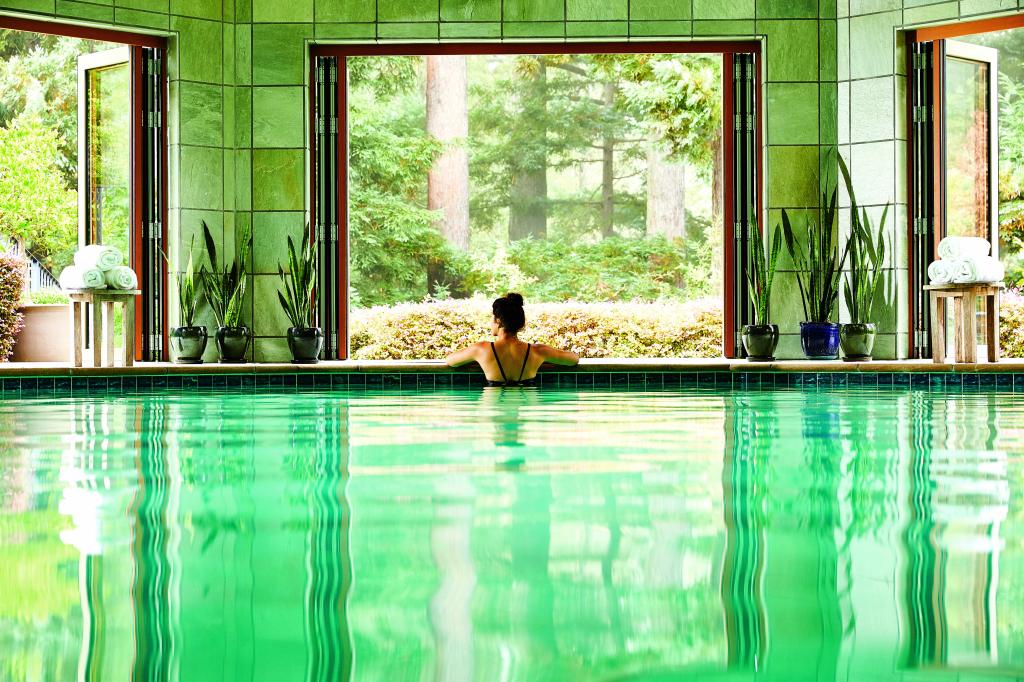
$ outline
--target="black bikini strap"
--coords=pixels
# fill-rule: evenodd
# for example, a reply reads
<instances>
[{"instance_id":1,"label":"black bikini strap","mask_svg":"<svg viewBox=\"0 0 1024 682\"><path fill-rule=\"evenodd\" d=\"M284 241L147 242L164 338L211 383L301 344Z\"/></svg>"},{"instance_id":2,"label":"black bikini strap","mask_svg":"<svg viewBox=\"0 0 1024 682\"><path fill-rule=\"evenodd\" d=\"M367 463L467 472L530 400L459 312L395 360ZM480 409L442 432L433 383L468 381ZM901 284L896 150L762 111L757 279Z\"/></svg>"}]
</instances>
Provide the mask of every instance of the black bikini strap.
<instances>
[{"instance_id":1,"label":"black bikini strap","mask_svg":"<svg viewBox=\"0 0 1024 682\"><path fill-rule=\"evenodd\" d=\"M532 344L528 344L528 348L524 358L520 373L519 382L522 382L524 373L532 346Z\"/></svg>"},{"instance_id":2,"label":"black bikini strap","mask_svg":"<svg viewBox=\"0 0 1024 682\"><path fill-rule=\"evenodd\" d=\"M490 345L496 362L499 368L503 380L505 383L509 382L505 374L496 350L494 342L491 342Z\"/></svg>"}]
</instances>

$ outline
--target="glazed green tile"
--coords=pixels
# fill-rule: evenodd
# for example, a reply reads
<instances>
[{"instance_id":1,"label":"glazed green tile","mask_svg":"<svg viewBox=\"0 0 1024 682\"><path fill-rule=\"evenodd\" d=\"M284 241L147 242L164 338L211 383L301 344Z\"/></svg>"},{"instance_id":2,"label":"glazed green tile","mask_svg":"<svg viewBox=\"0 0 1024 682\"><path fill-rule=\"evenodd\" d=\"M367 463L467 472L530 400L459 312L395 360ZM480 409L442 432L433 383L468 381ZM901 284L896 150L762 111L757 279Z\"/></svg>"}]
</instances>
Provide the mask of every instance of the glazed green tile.
<instances>
[{"instance_id":1,"label":"glazed green tile","mask_svg":"<svg viewBox=\"0 0 1024 682\"><path fill-rule=\"evenodd\" d=\"M180 173L180 145L176 144L169 144L167 150L168 173L167 184L167 188L168 206L169 210L179 209L181 204L180 199L179 183Z\"/></svg>"},{"instance_id":2,"label":"glazed green tile","mask_svg":"<svg viewBox=\"0 0 1024 682\"><path fill-rule=\"evenodd\" d=\"M377 9L377 20L381 22L415 22L438 21L439 17L439 0L388 0L384 2L378 2Z\"/></svg>"},{"instance_id":3,"label":"glazed green tile","mask_svg":"<svg viewBox=\"0 0 1024 682\"><path fill-rule=\"evenodd\" d=\"M907 26L955 19L959 17L960 9L959 1L953 1L913 8L905 8L903 14L903 24Z\"/></svg>"},{"instance_id":4,"label":"glazed green tile","mask_svg":"<svg viewBox=\"0 0 1024 682\"><path fill-rule=\"evenodd\" d=\"M252 124L252 89L247 87L235 87L233 91L235 119L234 126L234 136L233 140L234 146L243 148L252 146L251 130Z\"/></svg>"},{"instance_id":5,"label":"glazed green tile","mask_svg":"<svg viewBox=\"0 0 1024 682\"><path fill-rule=\"evenodd\" d=\"M850 87L850 140L853 143L893 139L895 131L895 111L894 76L851 81Z\"/></svg>"},{"instance_id":6,"label":"glazed green tile","mask_svg":"<svg viewBox=\"0 0 1024 682\"><path fill-rule=\"evenodd\" d=\"M768 148L768 206L773 207L808 207L818 205L818 148L810 146L778 146Z\"/></svg>"},{"instance_id":7,"label":"glazed green tile","mask_svg":"<svg viewBox=\"0 0 1024 682\"><path fill-rule=\"evenodd\" d=\"M222 7L221 17L223 21L231 23L235 21L235 0L223 0Z\"/></svg>"},{"instance_id":8,"label":"glazed green tile","mask_svg":"<svg viewBox=\"0 0 1024 682\"><path fill-rule=\"evenodd\" d=\"M273 212L257 212L253 214L253 263L254 273L277 273L279 264L287 271L287 237L291 237L299 248L306 222L305 213L301 211L288 212L277 211Z\"/></svg>"},{"instance_id":9,"label":"glazed green tile","mask_svg":"<svg viewBox=\"0 0 1024 682\"><path fill-rule=\"evenodd\" d=\"M837 29L836 22L822 21L819 25L819 81L835 81L837 77Z\"/></svg>"},{"instance_id":10,"label":"glazed green tile","mask_svg":"<svg viewBox=\"0 0 1024 682\"><path fill-rule=\"evenodd\" d=\"M234 161L234 150L228 149L223 149L222 153L223 181L222 185L223 189L223 208L231 217L236 207L235 196L236 172Z\"/></svg>"},{"instance_id":11,"label":"glazed green tile","mask_svg":"<svg viewBox=\"0 0 1024 682\"><path fill-rule=\"evenodd\" d=\"M1018 6L1016 0L960 0L960 16L964 17L1007 10L1014 9Z\"/></svg>"},{"instance_id":12,"label":"glazed green tile","mask_svg":"<svg viewBox=\"0 0 1024 682\"><path fill-rule=\"evenodd\" d=\"M818 0L818 17L822 19L833 19L837 17L838 13L837 0Z\"/></svg>"},{"instance_id":13,"label":"glazed green tile","mask_svg":"<svg viewBox=\"0 0 1024 682\"><path fill-rule=\"evenodd\" d=\"M235 0L235 22L252 22L252 0Z\"/></svg>"},{"instance_id":14,"label":"glazed green tile","mask_svg":"<svg viewBox=\"0 0 1024 682\"><path fill-rule=\"evenodd\" d=\"M816 208L808 209L790 208L785 211L796 234L802 239L805 231L806 220L816 221L820 219L820 211ZM770 209L768 213L765 228L773 233L777 226L781 231L783 226L782 217L783 211L779 209ZM794 263L784 244L778 256L777 267L779 271L791 271L795 269Z\"/></svg>"},{"instance_id":15,"label":"glazed green tile","mask_svg":"<svg viewBox=\"0 0 1024 682\"><path fill-rule=\"evenodd\" d=\"M222 82L222 65L220 57L222 50L221 22L182 17L171 17L171 29L180 33L178 44L179 60L179 77L184 80L218 83Z\"/></svg>"},{"instance_id":16,"label":"glazed green tile","mask_svg":"<svg viewBox=\"0 0 1024 682\"><path fill-rule=\"evenodd\" d=\"M218 148L197 147L181 145L180 150L180 199L182 208L219 210L223 208L222 185L223 167L222 150Z\"/></svg>"},{"instance_id":17,"label":"glazed green tile","mask_svg":"<svg viewBox=\"0 0 1024 682\"><path fill-rule=\"evenodd\" d=\"M225 76L225 82L234 84L233 77L236 71L236 48L235 44L236 28L233 24L223 24L222 34L223 54L222 65Z\"/></svg>"},{"instance_id":18,"label":"glazed green tile","mask_svg":"<svg viewBox=\"0 0 1024 682\"><path fill-rule=\"evenodd\" d=\"M548 0L503 0L503 20L509 22L561 21L565 18L563 2Z\"/></svg>"},{"instance_id":19,"label":"glazed green tile","mask_svg":"<svg viewBox=\"0 0 1024 682\"><path fill-rule=\"evenodd\" d=\"M223 18L222 13L223 9L220 2L211 2L208 0L170 0L170 14L194 17L204 19L219 20Z\"/></svg>"},{"instance_id":20,"label":"glazed green tile","mask_svg":"<svg viewBox=\"0 0 1024 682\"><path fill-rule=\"evenodd\" d=\"M317 23L315 26L315 37L320 40L345 40L358 41L373 40L376 36L376 28L375 24L340 23Z\"/></svg>"},{"instance_id":21,"label":"glazed green tile","mask_svg":"<svg viewBox=\"0 0 1024 682\"><path fill-rule=\"evenodd\" d=\"M291 358L291 354L286 337L282 336L272 337L271 336L254 338L254 362L288 362Z\"/></svg>"},{"instance_id":22,"label":"glazed green tile","mask_svg":"<svg viewBox=\"0 0 1024 682\"><path fill-rule=\"evenodd\" d=\"M751 19L755 17L755 5L754 0L693 0L692 5L693 18L701 20L706 19Z\"/></svg>"},{"instance_id":23,"label":"glazed green tile","mask_svg":"<svg viewBox=\"0 0 1024 682\"><path fill-rule=\"evenodd\" d=\"M295 149L254 149L252 177L253 189L253 206L255 210L303 210L305 203L305 156L303 150Z\"/></svg>"},{"instance_id":24,"label":"glazed green tile","mask_svg":"<svg viewBox=\"0 0 1024 682\"><path fill-rule=\"evenodd\" d=\"M863 144L854 144L851 148L851 160L850 169L858 201L862 205L893 203L895 191L895 175L896 157L894 140Z\"/></svg>"},{"instance_id":25,"label":"glazed green tile","mask_svg":"<svg viewBox=\"0 0 1024 682\"><path fill-rule=\"evenodd\" d=\"M304 87L253 87L252 119L253 123L253 147L302 147L305 142L304 122L305 118L305 108Z\"/></svg>"},{"instance_id":26,"label":"glazed green tile","mask_svg":"<svg viewBox=\"0 0 1024 682\"><path fill-rule=\"evenodd\" d=\"M894 100L894 107L898 107L894 111L895 137L899 140L908 140L907 124L908 125L906 113L908 100L907 89L908 79L904 76L896 76L894 79L896 90Z\"/></svg>"},{"instance_id":27,"label":"glazed green tile","mask_svg":"<svg viewBox=\"0 0 1024 682\"><path fill-rule=\"evenodd\" d=\"M631 16L630 0L565 0L566 19L573 21L606 21L625 20ZM684 17L646 17L642 16L637 18L686 18ZM658 2L658 0L640 0L641 4L645 2ZM633 1L633 7L637 4L636 0Z\"/></svg>"},{"instance_id":28,"label":"glazed green tile","mask_svg":"<svg viewBox=\"0 0 1024 682\"><path fill-rule=\"evenodd\" d=\"M291 325L287 316L284 312L278 298L278 292L282 286L279 276L275 273L254 275L252 280L253 288L253 309L255 317L253 324L254 333L261 336L284 334ZM258 212L253 219L258 219Z\"/></svg>"},{"instance_id":29,"label":"glazed green tile","mask_svg":"<svg viewBox=\"0 0 1024 682\"><path fill-rule=\"evenodd\" d=\"M836 50L837 64L837 80L849 80L850 68L850 59L849 40L850 34L849 25L850 23L848 19L841 19L836 22L837 28Z\"/></svg>"},{"instance_id":30,"label":"glazed green tile","mask_svg":"<svg viewBox=\"0 0 1024 682\"><path fill-rule=\"evenodd\" d=\"M20 10L40 13L55 14L55 0L3 0L3 9L14 10Z\"/></svg>"},{"instance_id":31,"label":"glazed green tile","mask_svg":"<svg viewBox=\"0 0 1024 682\"><path fill-rule=\"evenodd\" d=\"M169 0L114 0L113 4L117 7L147 11L152 12L169 13Z\"/></svg>"},{"instance_id":32,"label":"glazed green tile","mask_svg":"<svg viewBox=\"0 0 1024 682\"><path fill-rule=\"evenodd\" d=\"M849 0L849 15L854 16L902 9L904 3L899 0Z\"/></svg>"},{"instance_id":33,"label":"glazed green tile","mask_svg":"<svg viewBox=\"0 0 1024 682\"><path fill-rule=\"evenodd\" d=\"M632 0L629 4L629 16L631 20L684 20L691 19L691 8L690 3L673 0ZM571 11L569 17L573 19Z\"/></svg>"},{"instance_id":34,"label":"glazed green tile","mask_svg":"<svg viewBox=\"0 0 1024 682\"><path fill-rule=\"evenodd\" d=\"M787 21L758 21L758 29L767 34L767 81L818 81L818 50L817 21L803 20L789 20Z\"/></svg>"},{"instance_id":35,"label":"glazed green tile","mask_svg":"<svg viewBox=\"0 0 1024 682\"><path fill-rule=\"evenodd\" d=\"M850 18L850 52L851 56L850 77L856 79L890 75L894 72L894 47L896 39L894 27L900 24L902 13L898 12L884 13Z\"/></svg>"},{"instance_id":36,"label":"glazed green tile","mask_svg":"<svg viewBox=\"0 0 1024 682\"><path fill-rule=\"evenodd\" d=\"M305 41L310 36L311 24L254 24L252 36L253 83L257 85L302 85L306 79L305 67L307 47Z\"/></svg>"},{"instance_id":37,"label":"glazed green tile","mask_svg":"<svg viewBox=\"0 0 1024 682\"><path fill-rule=\"evenodd\" d=\"M767 142L771 145L801 145L818 143L818 83L768 83L766 87L767 91Z\"/></svg>"},{"instance_id":38,"label":"glazed green tile","mask_svg":"<svg viewBox=\"0 0 1024 682\"><path fill-rule=\"evenodd\" d=\"M834 82L821 82L819 86L819 143L824 144L835 145L838 141L838 118L839 114L838 101L838 84Z\"/></svg>"},{"instance_id":39,"label":"glazed green tile","mask_svg":"<svg viewBox=\"0 0 1024 682\"><path fill-rule=\"evenodd\" d=\"M837 142L840 144L849 144L850 140L850 101L849 97L850 87L850 81L842 81L837 83L838 95L838 109Z\"/></svg>"},{"instance_id":40,"label":"glazed green tile","mask_svg":"<svg viewBox=\"0 0 1024 682\"><path fill-rule=\"evenodd\" d=\"M249 211L252 207L252 154L250 150L243 149L234 151L235 179L235 209L241 211Z\"/></svg>"},{"instance_id":41,"label":"glazed green tile","mask_svg":"<svg viewBox=\"0 0 1024 682\"><path fill-rule=\"evenodd\" d=\"M252 36L253 26L249 24L234 26L235 34L235 56L234 65L235 85L250 85L252 81Z\"/></svg>"},{"instance_id":42,"label":"glazed green tile","mask_svg":"<svg viewBox=\"0 0 1024 682\"><path fill-rule=\"evenodd\" d=\"M188 249L192 244L193 265L197 270L200 263L207 263L207 256L203 228L203 223L205 222L214 238L215 244L219 250L223 248L223 212L217 211L183 209L178 212L179 218L178 234L182 252L187 260Z\"/></svg>"},{"instance_id":43,"label":"glazed green tile","mask_svg":"<svg viewBox=\"0 0 1024 682\"><path fill-rule=\"evenodd\" d=\"M506 22L503 24L505 37L510 38L559 38L564 37L565 28L564 22L558 21L551 21L547 22Z\"/></svg>"},{"instance_id":44,"label":"glazed green tile","mask_svg":"<svg viewBox=\"0 0 1024 682\"><path fill-rule=\"evenodd\" d=\"M313 0L252 0L252 21L258 23L313 22Z\"/></svg>"},{"instance_id":45,"label":"glazed green tile","mask_svg":"<svg viewBox=\"0 0 1024 682\"><path fill-rule=\"evenodd\" d=\"M909 200L907 195L909 191L907 173L907 165L908 143L904 140L894 140L894 146L895 154L893 200L896 203L905 203Z\"/></svg>"},{"instance_id":46,"label":"glazed green tile","mask_svg":"<svg viewBox=\"0 0 1024 682\"><path fill-rule=\"evenodd\" d=\"M90 21L109 23L114 21L114 12L113 7L97 5L90 3L76 2L69 0L57 0L56 8L56 12L59 16L69 18L82 19Z\"/></svg>"},{"instance_id":47,"label":"glazed green tile","mask_svg":"<svg viewBox=\"0 0 1024 682\"><path fill-rule=\"evenodd\" d=\"M485 38L499 38L502 34L502 25L498 22L444 22L440 24L440 35L441 39L462 39Z\"/></svg>"},{"instance_id":48,"label":"glazed green tile","mask_svg":"<svg viewBox=\"0 0 1024 682\"><path fill-rule=\"evenodd\" d=\"M595 21L591 22L566 22L566 35L569 37L617 37L629 35L629 22Z\"/></svg>"},{"instance_id":49,"label":"glazed green tile","mask_svg":"<svg viewBox=\"0 0 1024 682\"><path fill-rule=\"evenodd\" d=\"M489 22L501 20L501 0L440 0L441 21Z\"/></svg>"},{"instance_id":50,"label":"glazed green tile","mask_svg":"<svg viewBox=\"0 0 1024 682\"><path fill-rule=\"evenodd\" d=\"M180 143L186 145L219 146L223 144L222 133L222 86L182 81L178 85L178 92L180 127Z\"/></svg>"},{"instance_id":51,"label":"glazed green tile","mask_svg":"<svg viewBox=\"0 0 1024 682\"><path fill-rule=\"evenodd\" d=\"M693 31L693 22L687 21L632 21L628 23L631 37L687 37L691 35Z\"/></svg>"},{"instance_id":52,"label":"glazed green tile","mask_svg":"<svg viewBox=\"0 0 1024 682\"><path fill-rule=\"evenodd\" d=\"M315 22L373 22L376 17L376 0L315 0Z\"/></svg>"},{"instance_id":53,"label":"glazed green tile","mask_svg":"<svg viewBox=\"0 0 1024 682\"><path fill-rule=\"evenodd\" d=\"M694 36L724 36L751 37L755 35L755 20L704 20L694 21L692 30Z\"/></svg>"},{"instance_id":54,"label":"glazed green tile","mask_svg":"<svg viewBox=\"0 0 1024 682\"><path fill-rule=\"evenodd\" d=\"M769 315L773 324L778 324L780 333L799 334L799 323L805 319L796 273L788 271L778 271L773 284L770 305ZM798 235L801 239L803 234Z\"/></svg>"},{"instance_id":55,"label":"glazed green tile","mask_svg":"<svg viewBox=\"0 0 1024 682\"><path fill-rule=\"evenodd\" d=\"M143 27L152 29L167 30L170 24L170 18L168 14L149 12L131 9L126 9L114 8L114 20L118 25Z\"/></svg>"},{"instance_id":56,"label":"glazed green tile","mask_svg":"<svg viewBox=\"0 0 1024 682\"><path fill-rule=\"evenodd\" d=\"M757 19L777 19L818 18L818 0L757 0Z\"/></svg>"},{"instance_id":57,"label":"glazed green tile","mask_svg":"<svg viewBox=\"0 0 1024 682\"><path fill-rule=\"evenodd\" d=\"M380 40L436 40L439 36L439 25L435 22L421 22L417 23L382 23L377 25L377 35Z\"/></svg>"}]
</instances>

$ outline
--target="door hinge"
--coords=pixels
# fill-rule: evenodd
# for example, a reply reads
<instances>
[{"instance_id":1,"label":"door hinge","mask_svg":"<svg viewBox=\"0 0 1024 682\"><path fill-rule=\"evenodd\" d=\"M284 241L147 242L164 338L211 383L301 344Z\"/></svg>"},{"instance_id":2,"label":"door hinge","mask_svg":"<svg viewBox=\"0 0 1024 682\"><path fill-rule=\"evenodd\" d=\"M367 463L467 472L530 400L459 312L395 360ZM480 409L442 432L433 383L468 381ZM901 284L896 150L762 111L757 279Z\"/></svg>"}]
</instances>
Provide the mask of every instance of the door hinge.
<instances>
[{"instance_id":1,"label":"door hinge","mask_svg":"<svg viewBox=\"0 0 1024 682\"><path fill-rule=\"evenodd\" d=\"M912 112L912 118L914 123L924 123L929 121L931 117L931 105L914 105Z\"/></svg>"},{"instance_id":2,"label":"door hinge","mask_svg":"<svg viewBox=\"0 0 1024 682\"><path fill-rule=\"evenodd\" d=\"M913 224L914 234L920 236L927 235L929 222L927 218L915 218Z\"/></svg>"},{"instance_id":3,"label":"door hinge","mask_svg":"<svg viewBox=\"0 0 1024 682\"><path fill-rule=\"evenodd\" d=\"M750 80L753 75L753 66L752 62L744 61L738 59L734 64L734 75L737 80Z\"/></svg>"},{"instance_id":4,"label":"door hinge","mask_svg":"<svg viewBox=\"0 0 1024 682\"><path fill-rule=\"evenodd\" d=\"M158 111L151 111L147 113L147 119L146 121L147 127L154 129L159 129L162 123L161 118L161 113Z\"/></svg>"},{"instance_id":5,"label":"door hinge","mask_svg":"<svg viewBox=\"0 0 1024 682\"><path fill-rule=\"evenodd\" d=\"M161 67L160 58L146 58L146 71L148 76L158 77L161 73Z\"/></svg>"},{"instance_id":6,"label":"door hinge","mask_svg":"<svg viewBox=\"0 0 1024 682\"><path fill-rule=\"evenodd\" d=\"M930 55L923 52L914 52L912 59L912 68L916 70L921 70L926 69L929 65L929 59Z\"/></svg>"},{"instance_id":7,"label":"door hinge","mask_svg":"<svg viewBox=\"0 0 1024 682\"><path fill-rule=\"evenodd\" d=\"M162 335L158 334L150 334L149 339L150 344L150 348L154 353L158 353L162 352Z\"/></svg>"},{"instance_id":8,"label":"door hinge","mask_svg":"<svg viewBox=\"0 0 1024 682\"><path fill-rule=\"evenodd\" d=\"M151 240L160 241L162 238L162 224L158 221L154 221L147 224L147 235Z\"/></svg>"},{"instance_id":9,"label":"door hinge","mask_svg":"<svg viewBox=\"0 0 1024 682\"><path fill-rule=\"evenodd\" d=\"M331 243L337 243L338 239L338 224L330 224L330 239Z\"/></svg>"},{"instance_id":10,"label":"door hinge","mask_svg":"<svg viewBox=\"0 0 1024 682\"><path fill-rule=\"evenodd\" d=\"M736 131L743 132L752 132L754 129L754 118L753 114L734 114L734 126Z\"/></svg>"},{"instance_id":11,"label":"door hinge","mask_svg":"<svg viewBox=\"0 0 1024 682\"><path fill-rule=\"evenodd\" d=\"M316 68L316 82L319 84L323 84L324 80L324 67L322 64L318 64Z\"/></svg>"},{"instance_id":12,"label":"door hinge","mask_svg":"<svg viewBox=\"0 0 1024 682\"><path fill-rule=\"evenodd\" d=\"M748 223L738 220L734 222L734 239L738 241L747 239L748 235Z\"/></svg>"},{"instance_id":13,"label":"door hinge","mask_svg":"<svg viewBox=\"0 0 1024 682\"><path fill-rule=\"evenodd\" d=\"M337 349L338 345L338 335L337 331L332 331L330 335L330 339L332 348Z\"/></svg>"},{"instance_id":14,"label":"door hinge","mask_svg":"<svg viewBox=\"0 0 1024 682\"><path fill-rule=\"evenodd\" d=\"M337 83L337 69L336 64L332 62L329 69L330 81L332 83Z\"/></svg>"}]
</instances>

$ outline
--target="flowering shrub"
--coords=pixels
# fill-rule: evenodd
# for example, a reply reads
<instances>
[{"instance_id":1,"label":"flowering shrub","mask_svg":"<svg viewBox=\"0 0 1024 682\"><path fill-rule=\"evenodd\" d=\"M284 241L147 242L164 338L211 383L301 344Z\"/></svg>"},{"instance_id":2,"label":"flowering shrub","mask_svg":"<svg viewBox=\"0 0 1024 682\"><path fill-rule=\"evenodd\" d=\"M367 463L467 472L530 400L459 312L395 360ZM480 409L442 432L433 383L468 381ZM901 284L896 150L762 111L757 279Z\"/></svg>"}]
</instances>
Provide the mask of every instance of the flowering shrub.
<instances>
[{"instance_id":1,"label":"flowering shrub","mask_svg":"<svg viewBox=\"0 0 1024 682\"><path fill-rule=\"evenodd\" d=\"M22 315L19 311L24 283L26 264L22 258L11 255L0 255L0 362L6 362L13 351L15 340L23 325L22 320Z\"/></svg>"},{"instance_id":2,"label":"flowering shrub","mask_svg":"<svg viewBox=\"0 0 1024 682\"><path fill-rule=\"evenodd\" d=\"M566 303L526 304L527 325L520 336L524 340L572 350L587 358L648 358L719 357L722 351L722 311L718 300L702 299L685 303ZM351 358L356 359L441 359L451 352L474 342L490 338L490 299L475 298L352 310L350 325Z\"/></svg>"},{"instance_id":3,"label":"flowering shrub","mask_svg":"<svg viewBox=\"0 0 1024 682\"><path fill-rule=\"evenodd\" d=\"M1009 291L1000 297L1000 349L1002 357L1015 358L1024 358L1024 299L1019 292Z\"/></svg>"}]
</instances>

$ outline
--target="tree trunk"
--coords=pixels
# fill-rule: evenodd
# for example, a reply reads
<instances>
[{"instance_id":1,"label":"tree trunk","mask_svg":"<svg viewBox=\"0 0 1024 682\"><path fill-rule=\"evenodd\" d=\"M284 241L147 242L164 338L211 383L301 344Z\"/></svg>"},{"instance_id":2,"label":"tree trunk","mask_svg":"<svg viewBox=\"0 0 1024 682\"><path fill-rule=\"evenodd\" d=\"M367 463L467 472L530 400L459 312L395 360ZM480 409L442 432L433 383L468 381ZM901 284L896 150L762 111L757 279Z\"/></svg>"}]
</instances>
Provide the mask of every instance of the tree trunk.
<instances>
[{"instance_id":1,"label":"tree trunk","mask_svg":"<svg viewBox=\"0 0 1024 682\"><path fill-rule=\"evenodd\" d=\"M428 175L428 209L442 211L442 217L435 225L450 244L464 251L469 249L470 226L469 221L469 179L468 156L464 141L468 134L467 67L465 55L450 56L426 56L426 129L428 134L445 144L445 149L435 161Z\"/></svg>"},{"instance_id":2,"label":"tree trunk","mask_svg":"<svg viewBox=\"0 0 1024 682\"><path fill-rule=\"evenodd\" d=\"M686 184L686 163L669 160L663 147L655 141L648 145L647 156L648 167L647 173L646 232L648 236L662 235L670 239L685 237L686 228L685 196Z\"/></svg>"},{"instance_id":3,"label":"tree trunk","mask_svg":"<svg viewBox=\"0 0 1024 682\"><path fill-rule=\"evenodd\" d=\"M713 224L718 224L718 222L724 214L723 207L724 170L722 136L719 128L712 143L712 157L713 161L712 182L712 220Z\"/></svg>"},{"instance_id":4,"label":"tree trunk","mask_svg":"<svg viewBox=\"0 0 1024 682\"><path fill-rule=\"evenodd\" d=\"M614 236L614 152L615 141L609 133L602 139L602 195L600 225L603 239ZM613 107L616 90L615 82L605 82L603 86L603 104L609 108Z\"/></svg>"},{"instance_id":5,"label":"tree trunk","mask_svg":"<svg viewBox=\"0 0 1024 682\"><path fill-rule=\"evenodd\" d=\"M510 188L509 223L509 242L531 237L541 239L547 237L547 160L545 152L537 155L529 154L517 161ZM520 117L525 121L535 117L535 123L541 123L537 134L542 140L547 138L543 124L546 114L546 67L542 61L532 82L524 83L523 105Z\"/></svg>"}]
</instances>

